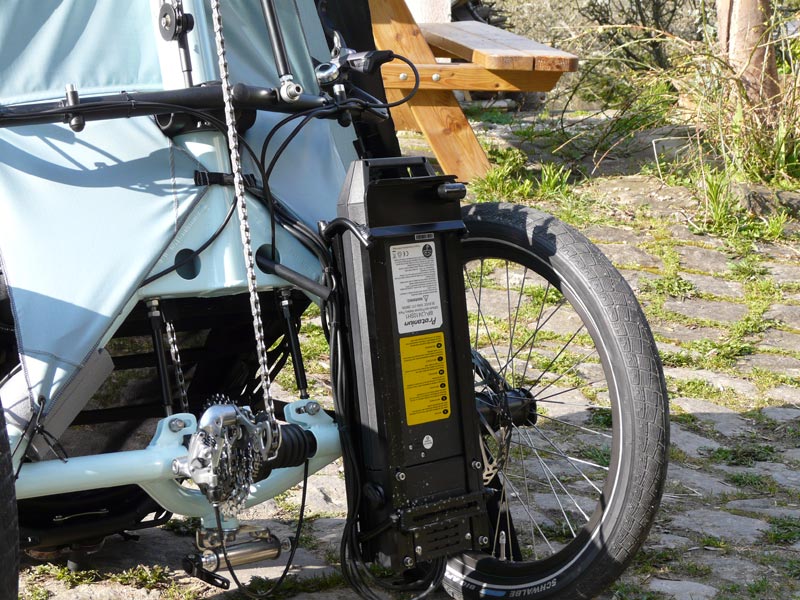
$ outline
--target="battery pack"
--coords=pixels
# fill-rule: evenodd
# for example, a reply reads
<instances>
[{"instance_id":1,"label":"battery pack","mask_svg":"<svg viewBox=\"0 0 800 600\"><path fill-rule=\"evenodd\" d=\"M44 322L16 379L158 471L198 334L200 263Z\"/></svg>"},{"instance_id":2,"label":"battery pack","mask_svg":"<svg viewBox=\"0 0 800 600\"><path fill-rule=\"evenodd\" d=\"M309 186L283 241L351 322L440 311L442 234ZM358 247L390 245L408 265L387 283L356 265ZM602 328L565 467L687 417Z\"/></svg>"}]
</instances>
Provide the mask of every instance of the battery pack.
<instances>
[{"instance_id":1,"label":"battery pack","mask_svg":"<svg viewBox=\"0 0 800 600\"><path fill-rule=\"evenodd\" d=\"M468 327L460 241L465 232L459 204L465 189L450 176L436 176L425 158L360 160L352 164L338 204L338 216L354 224L367 235L342 234L336 260L345 279L353 370L357 389L356 423L351 423L354 448L360 460L361 503L358 515L362 557L394 570L462 551L476 550L487 543L488 527Z\"/></svg>"}]
</instances>

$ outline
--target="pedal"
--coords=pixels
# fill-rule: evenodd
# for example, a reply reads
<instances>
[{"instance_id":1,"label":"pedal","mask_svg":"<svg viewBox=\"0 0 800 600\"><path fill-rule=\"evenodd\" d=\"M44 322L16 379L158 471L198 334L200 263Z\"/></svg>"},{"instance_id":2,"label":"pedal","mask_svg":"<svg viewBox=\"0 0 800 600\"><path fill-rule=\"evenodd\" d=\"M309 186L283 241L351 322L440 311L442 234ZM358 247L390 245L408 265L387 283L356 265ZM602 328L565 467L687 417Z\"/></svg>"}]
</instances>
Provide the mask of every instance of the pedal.
<instances>
[{"instance_id":1,"label":"pedal","mask_svg":"<svg viewBox=\"0 0 800 600\"><path fill-rule=\"evenodd\" d=\"M229 580L202 567L201 560L197 555L188 555L182 560L182 565L187 574L197 578L210 585L226 590L230 588L230 584Z\"/></svg>"}]
</instances>

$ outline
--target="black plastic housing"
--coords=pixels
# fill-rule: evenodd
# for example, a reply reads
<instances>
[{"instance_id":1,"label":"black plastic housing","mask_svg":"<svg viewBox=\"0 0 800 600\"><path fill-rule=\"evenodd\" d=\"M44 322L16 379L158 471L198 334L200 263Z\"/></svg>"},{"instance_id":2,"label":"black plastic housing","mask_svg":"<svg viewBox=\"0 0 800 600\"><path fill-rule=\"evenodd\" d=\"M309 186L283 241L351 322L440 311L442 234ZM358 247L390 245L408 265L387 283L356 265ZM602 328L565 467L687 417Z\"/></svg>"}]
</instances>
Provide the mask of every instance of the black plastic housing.
<instances>
[{"instance_id":1,"label":"black plastic housing","mask_svg":"<svg viewBox=\"0 0 800 600\"><path fill-rule=\"evenodd\" d=\"M357 423L352 423L355 448L360 458L361 508L358 515L363 558L396 569L466 550L477 550L488 531L466 307L460 241L465 232L454 176L436 176L425 158L359 160L351 165L338 205L338 216L352 221L368 230L369 248L352 233L343 233L336 257L345 278L353 366L358 398Z\"/></svg>"}]
</instances>

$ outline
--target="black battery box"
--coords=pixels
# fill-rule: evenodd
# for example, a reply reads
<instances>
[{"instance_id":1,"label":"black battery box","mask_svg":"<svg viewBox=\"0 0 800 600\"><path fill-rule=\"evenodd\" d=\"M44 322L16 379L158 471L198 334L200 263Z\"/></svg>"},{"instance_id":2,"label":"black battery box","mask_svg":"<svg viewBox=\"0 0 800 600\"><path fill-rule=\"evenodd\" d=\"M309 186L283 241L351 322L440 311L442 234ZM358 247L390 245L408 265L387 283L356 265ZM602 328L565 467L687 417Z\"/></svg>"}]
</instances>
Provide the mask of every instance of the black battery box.
<instances>
[{"instance_id":1,"label":"black battery box","mask_svg":"<svg viewBox=\"0 0 800 600\"><path fill-rule=\"evenodd\" d=\"M458 552L478 549L487 544L488 526L472 362L469 339L461 250L465 228L459 209L465 188L450 176L437 176L425 158L358 160L351 165L338 205L338 216L359 228L364 235L342 234L336 258L345 280L353 371L357 389L357 407L351 429L360 472L361 498L358 518L363 559L395 570Z\"/></svg>"}]
</instances>

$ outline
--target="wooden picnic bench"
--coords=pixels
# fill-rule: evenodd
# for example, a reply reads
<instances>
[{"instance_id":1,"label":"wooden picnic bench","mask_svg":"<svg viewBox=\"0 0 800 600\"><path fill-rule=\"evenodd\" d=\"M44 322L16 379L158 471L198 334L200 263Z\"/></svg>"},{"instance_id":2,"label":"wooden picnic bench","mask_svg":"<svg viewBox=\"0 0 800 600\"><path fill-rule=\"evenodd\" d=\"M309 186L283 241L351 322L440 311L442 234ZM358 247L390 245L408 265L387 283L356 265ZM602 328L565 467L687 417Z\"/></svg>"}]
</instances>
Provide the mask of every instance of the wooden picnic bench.
<instances>
[{"instance_id":1,"label":"wooden picnic bench","mask_svg":"<svg viewBox=\"0 0 800 600\"><path fill-rule=\"evenodd\" d=\"M485 175L490 168L488 160L473 131L453 94L452 90L489 91L550 91L564 73L577 70L578 57L481 22L416 23L404 0L369 0L374 38L378 49L393 50L414 62L420 74L420 90L410 102L391 110L396 129L417 130L424 134L444 171L456 175L464 181ZM398 60L382 67L383 80L389 101L398 100L408 93L414 83L414 77L409 67ZM441 62L436 59L456 59L464 62Z\"/></svg>"}]
</instances>

